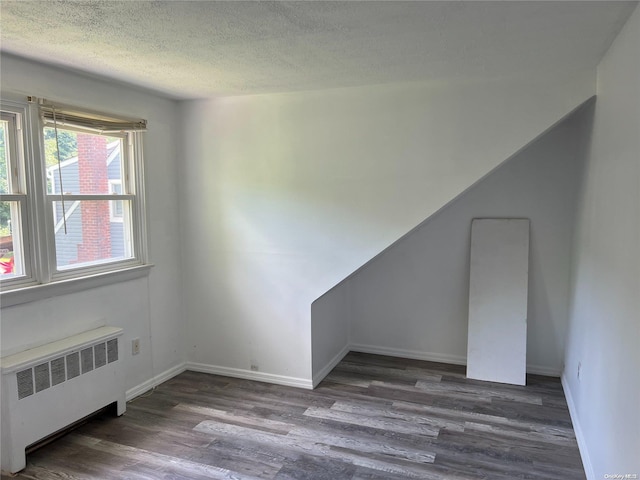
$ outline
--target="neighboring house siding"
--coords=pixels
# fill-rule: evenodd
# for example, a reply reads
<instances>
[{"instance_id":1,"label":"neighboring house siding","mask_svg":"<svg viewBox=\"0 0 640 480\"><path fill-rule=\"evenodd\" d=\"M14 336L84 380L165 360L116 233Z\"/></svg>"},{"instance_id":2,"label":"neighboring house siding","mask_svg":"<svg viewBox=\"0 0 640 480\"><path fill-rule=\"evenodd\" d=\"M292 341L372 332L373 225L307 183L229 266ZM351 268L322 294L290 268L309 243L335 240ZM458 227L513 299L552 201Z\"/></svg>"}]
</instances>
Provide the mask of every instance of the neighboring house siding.
<instances>
[{"instance_id":1,"label":"neighboring house siding","mask_svg":"<svg viewBox=\"0 0 640 480\"><path fill-rule=\"evenodd\" d=\"M65 193L79 194L79 180L78 165L77 161L63 166L62 171L63 180L62 185ZM51 174L53 186L53 193L59 195L62 190L60 186L60 177L57 166L55 166L48 169ZM56 210L54 219L56 223L62 219L62 202L56 202ZM65 202L65 207L67 207L67 202Z\"/></svg>"},{"instance_id":2,"label":"neighboring house siding","mask_svg":"<svg viewBox=\"0 0 640 480\"><path fill-rule=\"evenodd\" d=\"M76 194L80 193L79 182L78 163L72 159L65 162L63 162L62 170L63 184L64 193L71 193ZM52 177L54 188L54 193L58 194L61 192L60 183L60 177L57 165L48 168L49 176Z\"/></svg>"},{"instance_id":3,"label":"neighboring house siding","mask_svg":"<svg viewBox=\"0 0 640 480\"><path fill-rule=\"evenodd\" d=\"M65 234L64 226L58 230L55 235L56 245L56 252L57 264L60 266L76 263L78 259L78 245L83 243L80 207L78 207L73 214L71 214L67 220L67 233ZM65 202L65 208L72 208L73 202Z\"/></svg>"},{"instance_id":4,"label":"neighboring house siding","mask_svg":"<svg viewBox=\"0 0 640 480\"><path fill-rule=\"evenodd\" d=\"M123 223L111 223L111 252L113 257L124 257L125 252L124 247L123 237L124 233Z\"/></svg>"},{"instance_id":5,"label":"neighboring house siding","mask_svg":"<svg viewBox=\"0 0 640 480\"><path fill-rule=\"evenodd\" d=\"M67 214L66 227L66 234L64 224L55 232L56 254L57 263L59 266L72 264L77 262L78 258L78 250L77 246L82 243L82 221L79 206L71 213L74 208L74 201L64 201L64 207ZM62 169L62 189L60 186L60 177L57 165L49 168L54 186L53 190L55 194L60 194L61 192L79 194L79 176L78 161L63 162ZM55 205L54 223L59 224L63 217L62 201L57 201Z\"/></svg>"},{"instance_id":6,"label":"neighboring house siding","mask_svg":"<svg viewBox=\"0 0 640 480\"><path fill-rule=\"evenodd\" d=\"M116 155L113 160L109 163L108 164L108 178L111 179L118 179L121 177L120 168L120 156Z\"/></svg>"}]
</instances>

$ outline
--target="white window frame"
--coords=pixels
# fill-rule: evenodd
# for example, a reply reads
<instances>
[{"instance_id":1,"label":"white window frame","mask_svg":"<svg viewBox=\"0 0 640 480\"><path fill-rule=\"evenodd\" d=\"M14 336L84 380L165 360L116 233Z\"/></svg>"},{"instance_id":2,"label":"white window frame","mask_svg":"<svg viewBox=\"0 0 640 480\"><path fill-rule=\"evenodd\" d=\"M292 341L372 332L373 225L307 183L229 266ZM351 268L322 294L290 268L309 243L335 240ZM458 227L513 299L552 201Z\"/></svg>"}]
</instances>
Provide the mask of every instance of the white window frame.
<instances>
[{"instance_id":1,"label":"white window frame","mask_svg":"<svg viewBox=\"0 0 640 480\"><path fill-rule=\"evenodd\" d=\"M28 154L25 142L28 126L25 121L27 112L25 108L19 105L2 105L2 119L9 122L9 128L7 134L6 145L8 160L9 193L1 195L2 201L15 202L18 206L12 208L12 218L18 218L18 225L13 225L13 244L15 263L20 264L22 268L22 274L2 280L2 288L18 288L30 283L33 272L33 264L29 259L33 257L35 253L30 247L34 243L30 241L31 235L29 208L31 203L28 193L30 187L25 183L28 176L25 159Z\"/></svg>"},{"instance_id":2,"label":"white window frame","mask_svg":"<svg viewBox=\"0 0 640 480\"><path fill-rule=\"evenodd\" d=\"M123 193L117 199L126 201L124 210L125 220L130 222L131 232L132 259L100 262L75 268L57 268L55 241L56 220L52 212L52 202L60 200L60 193L49 194L47 190L46 167L43 159L44 145L43 129L45 125L37 101L28 101L23 97L8 97L3 91L3 97L0 101L0 110L8 112L20 121L18 150L22 149L21 164L17 171L23 173L21 192L2 196L2 201L19 201L21 208L22 240L24 255L24 276L2 280L0 284L0 305L3 307L96 287L147 275L151 265L148 260L142 132L132 131L124 135L122 158ZM114 201L114 194L106 193L102 195L64 195L70 207L75 201L96 200Z\"/></svg>"},{"instance_id":3,"label":"white window frame","mask_svg":"<svg viewBox=\"0 0 640 480\"><path fill-rule=\"evenodd\" d=\"M120 202L120 212L117 211L118 209L117 205L120 200L111 200L109 203L110 218L110 222L115 223L123 223L124 217L124 204ZM108 179L109 191L110 194L118 194L118 195L122 194L122 181L119 179ZM116 190L116 186L120 186L120 194Z\"/></svg>"}]
</instances>

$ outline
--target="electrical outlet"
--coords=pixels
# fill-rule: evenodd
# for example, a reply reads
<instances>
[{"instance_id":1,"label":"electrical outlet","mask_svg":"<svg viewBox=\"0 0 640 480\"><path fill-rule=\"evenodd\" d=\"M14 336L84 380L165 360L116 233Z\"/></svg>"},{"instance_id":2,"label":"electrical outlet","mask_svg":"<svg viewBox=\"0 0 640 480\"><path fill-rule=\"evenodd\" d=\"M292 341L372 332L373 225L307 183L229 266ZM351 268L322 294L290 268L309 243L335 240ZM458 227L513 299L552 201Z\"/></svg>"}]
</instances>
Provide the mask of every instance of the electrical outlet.
<instances>
[{"instance_id":1,"label":"electrical outlet","mask_svg":"<svg viewBox=\"0 0 640 480\"><path fill-rule=\"evenodd\" d=\"M140 352L140 339L138 338L132 340L132 355L138 355Z\"/></svg>"},{"instance_id":2,"label":"electrical outlet","mask_svg":"<svg viewBox=\"0 0 640 480\"><path fill-rule=\"evenodd\" d=\"M250 362L250 370L253 371L259 371L259 366L257 361L252 359Z\"/></svg>"},{"instance_id":3,"label":"electrical outlet","mask_svg":"<svg viewBox=\"0 0 640 480\"><path fill-rule=\"evenodd\" d=\"M577 371L577 379L580 380L581 372L582 365L581 362L578 362Z\"/></svg>"}]
</instances>

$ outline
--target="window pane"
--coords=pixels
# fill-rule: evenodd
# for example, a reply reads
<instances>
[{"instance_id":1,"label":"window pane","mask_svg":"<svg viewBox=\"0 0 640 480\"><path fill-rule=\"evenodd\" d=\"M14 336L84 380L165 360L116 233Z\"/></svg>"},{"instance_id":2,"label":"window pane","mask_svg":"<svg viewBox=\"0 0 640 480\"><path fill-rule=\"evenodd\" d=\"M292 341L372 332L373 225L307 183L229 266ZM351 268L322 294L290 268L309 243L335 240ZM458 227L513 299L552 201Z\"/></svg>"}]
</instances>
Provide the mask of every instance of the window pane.
<instances>
[{"instance_id":1,"label":"window pane","mask_svg":"<svg viewBox=\"0 0 640 480\"><path fill-rule=\"evenodd\" d=\"M4 279L22 275L24 274L23 258L22 251L22 244L19 227L20 223L19 208L19 202L12 202L2 201L0 204L0 278Z\"/></svg>"},{"instance_id":2,"label":"window pane","mask_svg":"<svg viewBox=\"0 0 640 480\"><path fill-rule=\"evenodd\" d=\"M110 200L111 220L117 222L122 222L124 214L123 206L123 202L120 200ZM114 194L122 194L122 185L120 180L109 180L109 193Z\"/></svg>"},{"instance_id":3,"label":"window pane","mask_svg":"<svg viewBox=\"0 0 640 480\"><path fill-rule=\"evenodd\" d=\"M57 150L56 146L56 133L54 128L47 126L44 130L45 153L48 193L53 194L65 193L70 194L109 194L109 181L122 181L122 138L73 131L60 128L57 129ZM60 165L58 165L58 150L60 154Z\"/></svg>"},{"instance_id":4,"label":"window pane","mask_svg":"<svg viewBox=\"0 0 640 480\"><path fill-rule=\"evenodd\" d=\"M112 214L111 200L72 201L66 200L64 204L66 223L66 233L63 218L62 201L52 201L55 224L55 235L57 268L61 270L133 258L131 237L130 208L130 201L120 200L122 207L123 217L114 222Z\"/></svg>"},{"instance_id":5,"label":"window pane","mask_svg":"<svg viewBox=\"0 0 640 480\"><path fill-rule=\"evenodd\" d=\"M8 122L6 121L1 121L0 124L0 193L10 193L9 186L9 171L7 146Z\"/></svg>"}]
</instances>

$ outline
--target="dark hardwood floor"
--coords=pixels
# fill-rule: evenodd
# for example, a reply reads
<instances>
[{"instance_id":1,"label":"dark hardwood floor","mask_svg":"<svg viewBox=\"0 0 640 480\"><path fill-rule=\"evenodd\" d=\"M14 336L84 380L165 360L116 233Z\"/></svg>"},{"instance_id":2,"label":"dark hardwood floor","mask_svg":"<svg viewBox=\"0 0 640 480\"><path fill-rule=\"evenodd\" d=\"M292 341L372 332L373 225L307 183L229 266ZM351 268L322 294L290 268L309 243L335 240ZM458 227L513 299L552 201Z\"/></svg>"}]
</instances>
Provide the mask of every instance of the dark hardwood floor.
<instances>
[{"instance_id":1,"label":"dark hardwood floor","mask_svg":"<svg viewBox=\"0 0 640 480\"><path fill-rule=\"evenodd\" d=\"M187 371L156 388L154 392L129 402L126 414L119 418L102 415L28 456L26 469L14 478L27 479L329 479L390 480L411 478L426 479L584 479L585 477L561 384L558 379L529 375L526 388L465 379L465 367L364 354L350 353L314 391L304 390Z\"/></svg>"}]
</instances>

